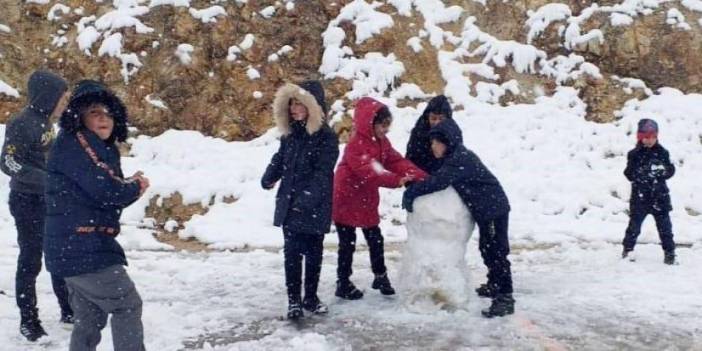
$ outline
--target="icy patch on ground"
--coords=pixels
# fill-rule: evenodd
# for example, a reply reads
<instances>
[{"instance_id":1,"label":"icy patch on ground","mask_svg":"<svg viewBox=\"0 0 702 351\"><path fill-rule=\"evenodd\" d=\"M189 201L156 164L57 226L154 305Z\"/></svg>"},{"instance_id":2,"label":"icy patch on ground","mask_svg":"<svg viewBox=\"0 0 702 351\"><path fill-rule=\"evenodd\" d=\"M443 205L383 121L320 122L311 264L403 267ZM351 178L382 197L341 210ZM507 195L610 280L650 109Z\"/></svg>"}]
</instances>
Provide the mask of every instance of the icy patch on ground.
<instances>
[{"instance_id":1,"label":"icy patch on ground","mask_svg":"<svg viewBox=\"0 0 702 351\"><path fill-rule=\"evenodd\" d=\"M402 257L399 286L403 292L400 296L405 306L412 311L430 313L439 310L453 310L466 308L468 299L470 295L468 266L465 259L468 241L474 228L474 222L469 211L452 186L442 191L417 198L414 202L414 212L408 214L406 223L408 234L406 245Z\"/></svg>"}]
</instances>

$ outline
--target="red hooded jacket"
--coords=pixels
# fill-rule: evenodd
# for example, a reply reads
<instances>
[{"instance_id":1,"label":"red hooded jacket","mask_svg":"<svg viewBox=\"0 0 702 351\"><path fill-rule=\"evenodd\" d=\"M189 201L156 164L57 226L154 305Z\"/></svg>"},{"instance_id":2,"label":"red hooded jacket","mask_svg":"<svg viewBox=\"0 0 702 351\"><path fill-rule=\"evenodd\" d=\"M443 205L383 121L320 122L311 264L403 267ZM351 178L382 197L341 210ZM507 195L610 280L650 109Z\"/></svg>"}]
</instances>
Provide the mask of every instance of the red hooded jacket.
<instances>
[{"instance_id":1,"label":"red hooded jacket","mask_svg":"<svg viewBox=\"0 0 702 351\"><path fill-rule=\"evenodd\" d=\"M378 139L374 136L373 125L374 116L385 105L369 97L365 97L356 102L353 122L355 130L345 149L344 154L334 177L333 205L332 216L335 223L349 226L365 228L377 226L381 220L378 212L379 202L379 187L396 188L401 186L400 179L406 176L413 176L416 181L422 180L428 175L412 163L401 156L392 146L388 138Z\"/></svg>"}]
</instances>

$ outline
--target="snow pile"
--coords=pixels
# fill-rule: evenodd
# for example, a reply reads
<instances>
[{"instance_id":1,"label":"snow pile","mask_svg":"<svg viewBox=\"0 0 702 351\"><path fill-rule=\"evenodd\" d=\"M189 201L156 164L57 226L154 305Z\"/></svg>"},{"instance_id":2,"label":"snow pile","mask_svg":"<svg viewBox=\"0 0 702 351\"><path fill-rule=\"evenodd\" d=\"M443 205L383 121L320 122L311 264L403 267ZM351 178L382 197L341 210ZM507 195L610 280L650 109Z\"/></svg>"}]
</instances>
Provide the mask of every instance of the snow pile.
<instances>
[{"instance_id":1,"label":"snow pile","mask_svg":"<svg viewBox=\"0 0 702 351\"><path fill-rule=\"evenodd\" d=\"M3 94L12 97L19 98L20 95L18 90L17 90L6 83L2 80L0 78L0 94Z\"/></svg>"},{"instance_id":2,"label":"snow pile","mask_svg":"<svg viewBox=\"0 0 702 351\"><path fill-rule=\"evenodd\" d=\"M192 57L191 55L194 50L194 48L192 45L183 43L185 44L179 44L175 52L174 53L175 55L180 61L183 65L189 65L192 61Z\"/></svg>"},{"instance_id":3,"label":"snow pile","mask_svg":"<svg viewBox=\"0 0 702 351\"><path fill-rule=\"evenodd\" d=\"M405 306L413 311L434 312L438 309L453 310L466 307L467 300L470 295L468 266L465 260L467 245L475 225L470 212L452 186L442 191L417 198L414 203L414 212L407 215L407 242L402 257L399 287L402 292L400 296Z\"/></svg>"},{"instance_id":4,"label":"snow pile","mask_svg":"<svg viewBox=\"0 0 702 351\"><path fill-rule=\"evenodd\" d=\"M216 23L217 21L216 16L225 16L227 15L226 11L223 7L219 6L212 6L205 9L199 10L192 8L189 9L189 12L193 17L202 21L202 23Z\"/></svg>"}]
</instances>

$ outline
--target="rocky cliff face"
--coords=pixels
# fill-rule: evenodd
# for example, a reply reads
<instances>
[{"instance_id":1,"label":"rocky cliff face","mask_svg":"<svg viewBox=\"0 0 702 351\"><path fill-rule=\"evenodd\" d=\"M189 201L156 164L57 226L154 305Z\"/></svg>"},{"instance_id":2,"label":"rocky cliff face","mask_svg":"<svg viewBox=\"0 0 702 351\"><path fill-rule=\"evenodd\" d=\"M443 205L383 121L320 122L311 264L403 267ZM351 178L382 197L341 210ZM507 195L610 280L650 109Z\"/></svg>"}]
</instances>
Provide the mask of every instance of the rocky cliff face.
<instances>
[{"instance_id":1,"label":"rocky cliff face","mask_svg":"<svg viewBox=\"0 0 702 351\"><path fill-rule=\"evenodd\" d=\"M428 94L443 92L452 78L448 63L467 65L465 91L483 101L502 104L533 101L540 95L552 93L558 85L575 86L588 106L587 119L604 122L615 120L615 112L629 99L643 97L666 85L687 92L702 92L702 0L689 0L665 2L632 0L599 2L564 0L558 4L540 0L510 1L488 1L388 0L371 4L358 0L327 1L165 0L8 0L0 16L0 81L19 91L17 96L7 89L0 91L0 120L4 120L24 103L25 78L38 67L58 71L72 82L87 78L104 80L127 102L133 123L142 133L157 134L169 128L192 129L230 140L246 140L261 134L271 126L270 105L276 87L283 82L305 79L324 79L330 105L338 100L336 111L341 115L354 97L350 90L358 91L359 74L370 80L374 73L362 71L330 73L322 69L334 30L341 29L345 36L337 49L346 51L345 56L361 58L374 53L390 55L404 67L384 88L374 88L376 93L390 94L404 83L412 83ZM424 98L422 94L399 95L398 105L413 105ZM506 62L495 59L495 53L508 47L506 43L524 45L504 57ZM526 50L535 56L533 67L526 70L518 64ZM545 73L555 67L569 74ZM345 124L339 123L336 129L343 134ZM457 47L467 52L456 56ZM446 52L454 52L447 62ZM378 16L364 18L369 12Z\"/></svg>"}]
</instances>

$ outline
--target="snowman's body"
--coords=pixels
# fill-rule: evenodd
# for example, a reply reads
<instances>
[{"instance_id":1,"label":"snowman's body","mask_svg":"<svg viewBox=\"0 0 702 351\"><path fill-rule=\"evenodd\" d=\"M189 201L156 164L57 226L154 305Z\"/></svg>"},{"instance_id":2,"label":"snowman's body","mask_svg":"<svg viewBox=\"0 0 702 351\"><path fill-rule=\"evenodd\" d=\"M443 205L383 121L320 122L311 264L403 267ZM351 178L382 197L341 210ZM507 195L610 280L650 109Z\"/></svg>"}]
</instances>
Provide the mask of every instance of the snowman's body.
<instances>
[{"instance_id":1,"label":"snowman's body","mask_svg":"<svg viewBox=\"0 0 702 351\"><path fill-rule=\"evenodd\" d=\"M428 311L440 309L454 310L466 307L469 295L469 273L465 257L467 245L475 225L474 221L469 211L453 187L420 197L414 201L413 212L408 214L406 226L408 234L406 248L403 255L400 276L400 297L408 308L418 311Z\"/></svg>"}]
</instances>

